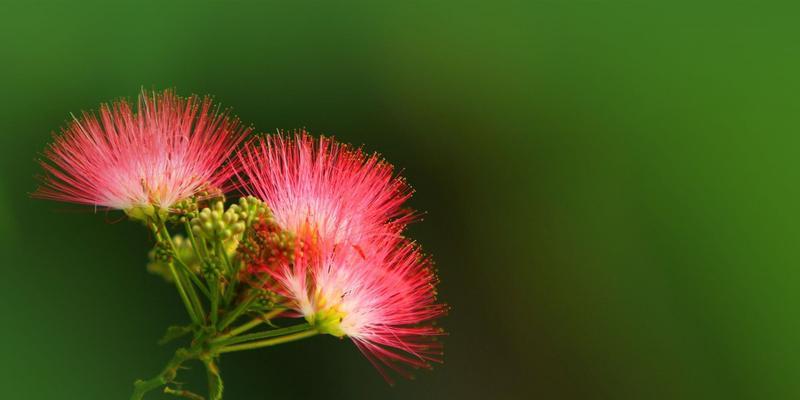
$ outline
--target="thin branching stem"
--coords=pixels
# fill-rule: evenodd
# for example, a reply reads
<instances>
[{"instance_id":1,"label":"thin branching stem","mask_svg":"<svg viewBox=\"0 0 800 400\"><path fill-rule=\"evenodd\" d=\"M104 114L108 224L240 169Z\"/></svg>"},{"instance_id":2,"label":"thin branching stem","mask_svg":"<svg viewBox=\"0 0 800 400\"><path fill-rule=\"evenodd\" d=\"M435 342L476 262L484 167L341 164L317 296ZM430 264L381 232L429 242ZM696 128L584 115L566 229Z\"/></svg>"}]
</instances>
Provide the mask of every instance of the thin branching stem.
<instances>
[{"instance_id":1,"label":"thin branching stem","mask_svg":"<svg viewBox=\"0 0 800 400\"><path fill-rule=\"evenodd\" d=\"M305 330L292 334L272 338L264 340L233 345L220 348L217 352L221 354L222 353L232 352L267 347L290 342L317 335L319 332L313 328L308 330Z\"/></svg>"},{"instance_id":2,"label":"thin branching stem","mask_svg":"<svg viewBox=\"0 0 800 400\"><path fill-rule=\"evenodd\" d=\"M180 286L185 286L184 290L190 302L194 312L195 316L194 322L200 324L205 318L205 314L204 309L195 290L193 285L184 279L190 279L185 276L197 278L184 262L180 258L176 247L163 219L157 217L158 228L162 233L162 239L166 241L172 250L173 258L182 268L176 279L176 284L180 283ZM203 283L194 282L201 288Z\"/></svg>"}]
</instances>

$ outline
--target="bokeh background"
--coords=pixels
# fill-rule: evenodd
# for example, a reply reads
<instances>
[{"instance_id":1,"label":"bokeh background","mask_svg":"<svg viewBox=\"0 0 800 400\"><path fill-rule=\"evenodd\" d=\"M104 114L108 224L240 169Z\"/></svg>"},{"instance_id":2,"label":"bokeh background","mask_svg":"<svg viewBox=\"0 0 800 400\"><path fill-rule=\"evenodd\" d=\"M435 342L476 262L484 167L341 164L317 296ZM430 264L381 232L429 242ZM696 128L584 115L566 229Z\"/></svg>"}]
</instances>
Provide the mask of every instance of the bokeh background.
<instances>
[{"instance_id":1,"label":"bokeh background","mask_svg":"<svg viewBox=\"0 0 800 400\"><path fill-rule=\"evenodd\" d=\"M800 48L797 9L733 2L715 6L701 2L541 1L516 2L458 2L358 4L335 2L190 2L136 5L8 2L0 13L0 266L0 388L8 399L126 399L135 378L151 376L161 368L173 349L154 344L167 325L186 320L175 290L143 269L151 239L145 231L113 214L28 198L39 169L33 160L74 111L96 109L99 102L136 95L140 88L176 88L181 94L210 94L260 131L303 127L381 152L402 170L418 191L411 204L428 214L411 232L436 257L442 281L440 295L454 310L442 323L448 330L446 364L390 388L351 344L328 337L223 357L228 399L689 399L800 398L800 270L798 266L798 152Z\"/></svg>"}]
</instances>

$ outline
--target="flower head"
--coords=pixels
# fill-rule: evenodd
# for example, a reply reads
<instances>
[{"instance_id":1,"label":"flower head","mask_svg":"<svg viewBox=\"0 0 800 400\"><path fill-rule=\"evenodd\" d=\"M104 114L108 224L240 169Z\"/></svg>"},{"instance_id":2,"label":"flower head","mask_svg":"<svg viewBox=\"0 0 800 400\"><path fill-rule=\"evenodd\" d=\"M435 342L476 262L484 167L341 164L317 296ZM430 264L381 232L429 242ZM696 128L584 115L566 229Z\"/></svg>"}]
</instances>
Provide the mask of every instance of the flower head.
<instances>
[{"instance_id":1,"label":"flower head","mask_svg":"<svg viewBox=\"0 0 800 400\"><path fill-rule=\"evenodd\" d=\"M101 105L99 117L88 112L73 120L44 152L45 160L39 161L46 172L40 188L34 193L36 197L124 210L134 216L153 211L154 207L168 209L176 203L206 189L221 189L233 171L225 162L236 146L251 129L241 127L238 121L212 107L211 99L207 97L201 100L195 95L185 99L177 96L170 89L160 93L140 93L135 111L126 100Z\"/></svg>"},{"instance_id":2,"label":"flower head","mask_svg":"<svg viewBox=\"0 0 800 400\"><path fill-rule=\"evenodd\" d=\"M238 156L237 173L246 191L264 201L272 212L272 219L256 225L247 241L240 249L248 265L248 273L265 274L273 279L256 279L284 299L284 306L292 310L290 316L303 317L318 332L339 337L349 337L388 380L387 367L408 376L407 368L429 368L432 362L441 362L441 346L436 339L443 332L431 322L446 313L446 307L436 301L436 278L428 258L423 257L418 247L401 236L401 232L414 215L402 206L412 193L404 180L395 174L392 166L375 155L366 155L362 151L324 137L315 139L302 131L291 136L275 135L257 139L247 144Z\"/></svg>"},{"instance_id":3,"label":"flower head","mask_svg":"<svg viewBox=\"0 0 800 400\"><path fill-rule=\"evenodd\" d=\"M394 236L414 217L408 209L403 208L403 203L411 196L411 190L402 178L396 175L392 166L384 161L376 154L368 155L357 149L325 137L316 139L303 131L290 135L272 135L252 141L239 153L237 173L246 192L263 200L270 208L278 224L292 233L311 232L326 242L362 247L370 243L372 237L385 235Z\"/></svg>"},{"instance_id":4,"label":"flower head","mask_svg":"<svg viewBox=\"0 0 800 400\"><path fill-rule=\"evenodd\" d=\"M312 246L316 251L297 251L294 263L284 263L272 269L278 293L287 299L286 305L303 317L319 332L339 337L348 337L390 382L386 367L408 377L408 368L430 368L432 362L441 362L442 347L436 338L444 333L431 322L446 313L446 306L437 302L435 287L438 281L431 267L430 259L423 256L416 245L402 239L385 236L373 238L376 242L367 247L375 250L367 254L353 248L321 243ZM298 241L316 240L307 236Z\"/></svg>"}]
</instances>

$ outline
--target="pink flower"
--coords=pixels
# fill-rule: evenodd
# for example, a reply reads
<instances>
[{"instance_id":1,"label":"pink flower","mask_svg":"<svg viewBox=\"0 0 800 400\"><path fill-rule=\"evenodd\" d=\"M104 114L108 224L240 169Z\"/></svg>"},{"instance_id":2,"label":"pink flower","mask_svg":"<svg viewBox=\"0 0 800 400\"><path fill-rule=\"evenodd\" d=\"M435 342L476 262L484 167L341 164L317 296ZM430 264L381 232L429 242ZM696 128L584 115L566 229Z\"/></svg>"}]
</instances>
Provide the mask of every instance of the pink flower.
<instances>
[{"instance_id":1,"label":"pink flower","mask_svg":"<svg viewBox=\"0 0 800 400\"><path fill-rule=\"evenodd\" d=\"M269 246L277 237L272 228L256 229L251 246L254 250L248 258L248 271L266 273L274 279L266 286L285 298L287 307L293 310L292 316L304 317L317 331L339 337L348 336L389 381L387 368L408 376L408 368L429 368L432 362L441 362L442 349L436 338L444 333L431 322L446 313L446 307L435 300L437 279L430 266L430 260L422 256L418 247L401 237L401 231L414 216L402 205L412 194L404 180L394 174L393 167L375 155L367 156L361 151L325 138L315 139L302 131L288 138L282 135L270 136L248 143L238 156L237 173L246 191L262 199L270 208L278 227L294 235L293 251Z\"/></svg>"},{"instance_id":2,"label":"pink flower","mask_svg":"<svg viewBox=\"0 0 800 400\"><path fill-rule=\"evenodd\" d=\"M446 306L437 302L435 285L439 282L431 267L430 259L423 256L416 245L405 240L386 236L373 238L374 243L368 246L373 252L365 255L351 247L344 247L318 242L313 246L317 251L299 251L293 263L285 263L275 267L271 273L277 286L277 292L287 299L287 306L302 316L321 333L350 338L388 381L392 381L387 372L387 367L408 378L409 368L431 368L431 362L442 362L442 347L436 338L444 333L431 322L446 313ZM315 240L306 236L300 241Z\"/></svg>"},{"instance_id":3,"label":"pink flower","mask_svg":"<svg viewBox=\"0 0 800 400\"><path fill-rule=\"evenodd\" d=\"M134 215L136 210L168 209L176 203L206 189L221 189L234 170L225 164L228 157L250 129L241 127L238 120L229 118L226 113L213 108L210 98L199 99L196 95L186 99L176 96L170 89L160 93L142 92L138 99L136 112L126 100L101 105L99 119L94 114L84 113L67 127L44 152L45 160L40 161L46 173L40 188L34 193L36 197L124 210Z\"/></svg>"},{"instance_id":4,"label":"pink flower","mask_svg":"<svg viewBox=\"0 0 800 400\"><path fill-rule=\"evenodd\" d=\"M237 173L246 192L261 199L270 207L278 224L283 228L292 232L312 231L325 241L350 245L360 249L374 237L386 235L395 236L413 217L411 211L403 208L403 204L411 195L411 190L402 178L394 174L393 167L381 159L377 154L367 155L357 149L324 137L316 139L302 131L290 136L272 135L252 141L239 153Z\"/></svg>"}]
</instances>

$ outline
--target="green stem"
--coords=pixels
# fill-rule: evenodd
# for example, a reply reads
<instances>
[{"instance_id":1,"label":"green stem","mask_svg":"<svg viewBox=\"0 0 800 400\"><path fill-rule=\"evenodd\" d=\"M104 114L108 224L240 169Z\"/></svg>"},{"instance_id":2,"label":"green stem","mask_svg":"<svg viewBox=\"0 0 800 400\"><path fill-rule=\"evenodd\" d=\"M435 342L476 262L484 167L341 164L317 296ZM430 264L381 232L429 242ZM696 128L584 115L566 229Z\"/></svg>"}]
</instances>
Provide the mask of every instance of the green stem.
<instances>
[{"instance_id":1,"label":"green stem","mask_svg":"<svg viewBox=\"0 0 800 400\"><path fill-rule=\"evenodd\" d=\"M238 279L234 276L233 278L232 276L230 281L226 287L225 293L223 294L223 298L224 304L229 305L233 298L235 293L235 283Z\"/></svg>"},{"instance_id":2,"label":"green stem","mask_svg":"<svg viewBox=\"0 0 800 400\"><path fill-rule=\"evenodd\" d=\"M264 339L280 336L283 336L309 330L311 327L308 323L266 331L253 333L224 339L220 338L212 341L212 345L227 347L236 344L255 340Z\"/></svg>"},{"instance_id":3,"label":"green stem","mask_svg":"<svg viewBox=\"0 0 800 400\"><path fill-rule=\"evenodd\" d=\"M192 400L205 400L204 397L184 389L173 389L167 386L165 386L163 390L164 393L178 397L181 397Z\"/></svg>"},{"instance_id":4,"label":"green stem","mask_svg":"<svg viewBox=\"0 0 800 400\"><path fill-rule=\"evenodd\" d=\"M223 294L220 282L219 275L215 276L213 288L212 306L216 312L219 306L221 299L227 303L228 292L232 289L232 285L235 281L235 277L223 243L221 239L216 239L213 247L215 255L223 264L225 272L228 277L228 284ZM215 314L212 323L215 328L218 320ZM223 298L219 298L221 294Z\"/></svg>"},{"instance_id":5,"label":"green stem","mask_svg":"<svg viewBox=\"0 0 800 400\"><path fill-rule=\"evenodd\" d=\"M228 272L228 284L225 291L223 295L223 299L227 304L230 302L231 298L235 292L236 284L238 280L237 278L238 270L234 268L234 267L230 260L222 242L220 241L217 245L217 251L225 266Z\"/></svg>"},{"instance_id":6,"label":"green stem","mask_svg":"<svg viewBox=\"0 0 800 400\"><path fill-rule=\"evenodd\" d=\"M234 271L232 265L223 244L221 238L215 245L218 256L222 261L225 266L226 270L232 275Z\"/></svg>"},{"instance_id":7,"label":"green stem","mask_svg":"<svg viewBox=\"0 0 800 400\"><path fill-rule=\"evenodd\" d=\"M220 322L219 327L220 331L224 330L227 326L234 322L252 303L256 298L256 290L253 290L250 295L245 298L230 312L226 315L224 319Z\"/></svg>"},{"instance_id":8,"label":"green stem","mask_svg":"<svg viewBox=\"0 0 800 400\"><path fill-rule=\"evenodd\" d=\"M212 359L208 358L203 360L207 373L208 384L209 400L222 400L223 388L223 382L218 368Z\"/></svg>"},{"instance_id":9,"label":"green stem","mask_svg":"<svg viewBox=\"0 0 800 400\"><path fill-rule=\"evenodd\" d=\"M186 292L183 286L183 281L179 276L172 262L168 262L167 265L175 283L177 289L187 311L191 319L194 323L198 323L199 321ZM151 222L150 227L158 242L163 241L165 236L156 224ZM168 231L167 236L168 238Z\"/></svg>"},{"instance_id":10,"label":"green stem","mask_svg":"<svg viewBox=\"0 0 800 400\"><path fill-rule=\"evenodd\" d=\"M177 272L173 263L169 262L167 264L174 281L175 281L177 289L187 311L191 319L194 323L199 324L200 322L199 317L197 316L189 298L184 288L181 276Z\"/></svg>"},{"instance_id":11,"label":"green stem","mask_svg":"<svg viewBox=\"0 0 800 400\"><path fill-rule=\"evenodd\" d=\"M204 260L205 258L201 253L196 239L192 230L191 224L187 220L184 224L184 229L186 232L192 246L194 252L198 260Z\"/></svg>"},{"instance_id":12,"label":"green stem","mask_svg":"<svg viewBox=\"0 0 800 400\"><path fill-rule=\"evenodd\" d=\"M200 247L194 234L192 230L191 225L187 220L184 224L184 228L190 241L191 246L196 257L201 264L204 264L207 257L202 254ZM208 298L210 299L210 291L189 268L185 263L181 262L181 264L185 266L186 271L188 272L190 277L193 278L193 281L204 294Z\"/></svg>"},{"instance_id":13,"label":"green stem","mask_svg":"<svg viewBox=\"0 0 800 400\"><path fill-rule=\"evenodd\" d=\"M290 342L317 335L319 332L314 329L310 329L292 334L259 341L223 347L216 351L219 353L223 353L267 347Z\"/></svg>"},{"instance_id":14,"label":"green stem","mask_svg":"<svg viewBox=\"0 0 800 400\"><path fill-rule=\"evenodd\" d=\"M214 340L224 340L234 336L238 335L274 318L286 309L281 308L277 308L242 325L233 329L229 332L225 334L218 337Z\"/></svg>"},{"instance_id":15,"label":"green stem","mask_svg":"<svg viewBox=\"0 0 800 400\"><path fill-rule=\"evenodd\" d=\"M193 359L198 357L199 353L198 349L193 348L188 350L181 348L176 351L174 356L167 364L160 374L148 380L137 380L134 384L134 390L130 400L141 400L146 393L173 381L177 375L177 371L183 362Z\"/></svg>"},{"instance_id":16,"label":"green stem","mask_svg":"<svg viewBox=\"0 0 800 400\"><path fill-rule=\"evenodd\" d=\"M194 274L180 258L176 247L163 219L157 217L158 227L162 235L162 240L166 240L173 252L173 258L182 268L180 275L183 279L187 275L190 277L198 278ZM195 317L194 322L199 323L204 320L205 313L202 305L192 284L181 279L176 279L176 283L180 286L185 286L184 290L194 311ZM201 287L202 287L202 283L196 282Z\"/></svg>"},{"instance_id":17,"label":"green stem","mask_svg":"<svg viewBox=\"0 0 800 400\"><path fill-rule=\"evenodd\" d=\"M211 281L209 283L211 294L210 298L211 308L210 315L211 323L211 327L215 329L217 325L218 316L219 298L219 277L216 270L212 272Z\"/></svg>"},{"instance_id":18,"label":"green stem","mask_svg":"<svg viewBox=\"0 0 800 400\"><path fill-rule=\"evenodd\" d=\"M208 289L205 284L204 285L197 276L197 274L190 269L186 264L179 259L176 259L177 263L181 268L184 273L189 276L191 280L203 294L208 298L210 298L210 294Z\"/></svg>"}]
</instances>

